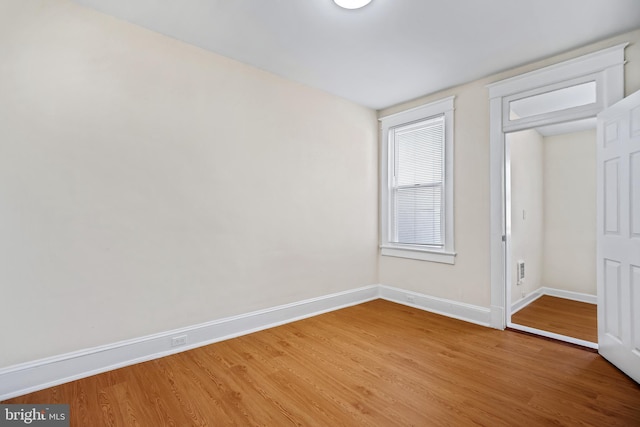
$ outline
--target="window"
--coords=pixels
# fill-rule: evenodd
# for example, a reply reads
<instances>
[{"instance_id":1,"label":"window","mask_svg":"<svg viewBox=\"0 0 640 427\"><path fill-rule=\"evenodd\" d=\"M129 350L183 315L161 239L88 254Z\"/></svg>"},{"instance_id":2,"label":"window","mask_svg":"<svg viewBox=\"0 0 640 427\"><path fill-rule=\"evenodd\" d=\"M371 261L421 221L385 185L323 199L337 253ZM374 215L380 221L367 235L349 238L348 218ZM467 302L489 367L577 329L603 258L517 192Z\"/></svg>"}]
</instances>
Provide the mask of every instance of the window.
<instances>
[{"instance_id":1,"label":"window","mask_svg":"<svg viewBox=\"0 0 640 427\"><path fill-rule=\"evenodd\" d=\"M503 130L507 132L535 128L550 122L567 122L595 116L594 112L603 110L604 95L598 93L598 87L602 86L602 79L597 73L593 73L575 78L537 87L502 97L503 121Z\"/></svg>"},{"instance_id":2,"label":"window","mask_svg":"<svg viewBox=\"0 0 640 427\"><path fill-rule=\"evenodd\" d=\"M446 99L379 119L382 125L381 202L382 235L381 250L382 255L393 256L453 264L455 257L453 247L453 96Z\"/></svg>"}]
</instances>

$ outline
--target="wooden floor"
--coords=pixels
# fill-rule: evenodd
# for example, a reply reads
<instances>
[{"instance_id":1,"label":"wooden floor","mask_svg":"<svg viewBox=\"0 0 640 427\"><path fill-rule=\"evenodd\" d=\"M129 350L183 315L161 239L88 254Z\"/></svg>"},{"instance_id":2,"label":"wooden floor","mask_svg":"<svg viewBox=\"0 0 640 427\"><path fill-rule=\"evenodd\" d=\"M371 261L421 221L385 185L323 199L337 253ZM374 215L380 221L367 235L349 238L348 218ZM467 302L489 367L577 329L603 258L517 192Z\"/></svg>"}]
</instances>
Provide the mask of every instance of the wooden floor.
<instances>
[{"instance_id":1,"label":"wooden floor","mask_svg":"<svg viewBox=\"0 0 640 427\"><path fill-rule=\"evenodd\" d=\"M10 400L4 403L70 403L72 426L293 426L460 426L473 425L496 426L542 426L547 425L640 426L640 387L597 354L559 343L508 331L498 331L380 300L371 302L156 360L106 373Z\"/></svg>"},{"instance_id":2,"label":"wooden floor","mask_svg":"<svg viewBox=\"0 0 640 427\"><path fill-rule=\"evenodd\" d=\"M544 295L511 316L512 322L518 324L597 343L597 305Z\"/></svg>"}]
</instances>

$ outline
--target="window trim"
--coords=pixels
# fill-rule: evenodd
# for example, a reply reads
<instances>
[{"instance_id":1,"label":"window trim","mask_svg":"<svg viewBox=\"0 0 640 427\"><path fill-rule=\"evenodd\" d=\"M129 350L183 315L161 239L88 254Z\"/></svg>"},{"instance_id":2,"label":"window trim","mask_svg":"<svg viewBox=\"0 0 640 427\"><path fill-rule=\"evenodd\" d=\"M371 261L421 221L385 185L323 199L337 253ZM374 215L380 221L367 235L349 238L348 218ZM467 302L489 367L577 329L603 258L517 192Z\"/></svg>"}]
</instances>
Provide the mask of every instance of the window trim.
<instances>
[{"instance_id":1,"label":"window trim","mask_svg":"<svg viewBox=\"0 0 640 427\"><path fill-rule=\"evenodd\" d=\"M381 124L380 139L380 186L381 190L380 205L380 240L381 255L451 264L455 264L454 237L454 202L453 149L454 127L454 95L431 103L379 118ZM444 169L443 191L444 197L444 246L439 248L390 242L391 230L391 178L390 173L392 166L393 156L389 151L393 149L390 139L390 129L415 122L427 119L444 114L445 128Z\"/></svg>"}]
</instances>

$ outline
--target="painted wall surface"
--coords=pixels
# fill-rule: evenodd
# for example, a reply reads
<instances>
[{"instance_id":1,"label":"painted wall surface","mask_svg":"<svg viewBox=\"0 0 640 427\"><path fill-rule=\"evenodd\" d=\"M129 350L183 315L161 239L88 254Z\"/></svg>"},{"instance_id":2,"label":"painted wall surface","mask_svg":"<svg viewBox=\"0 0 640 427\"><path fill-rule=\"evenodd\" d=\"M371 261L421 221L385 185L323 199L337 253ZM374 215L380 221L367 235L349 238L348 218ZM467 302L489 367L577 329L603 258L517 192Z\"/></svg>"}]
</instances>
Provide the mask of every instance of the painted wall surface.
<instances>
[{"instance_id":1,"label":"painted wall surface","mask_svg":"<svg viewBox=\"0 0 640 427\"><path fill-rule=\"evenodd\" d=\"M544 226L545 219L544 198L544 182L543 177L544 167L544 138L535 130L526 130L505 135L510 156L511 210L511 251L512 255L511 270L511 302L517 301L542 286L543 262ZM525 262L525 278L521 284L517 286L517 263L520 259Z\"/></svg>"},{"instance_id":2,"label":"painted wall surface","mask_svg":"<svg viewBox=\"0 0 640 427\"><path fill-rule=\"evenodd\" d=\"M544 286L588 294L596 296L596 133L595 129L544 138L544 257L543 280Z\"/></svg>"},{"instance_id":3,"label":"painted wall surface","mask_svg":"<svg viewBox=\"0 0 640 427\"><path fill-rule=\"evenodd\" d=\"M0 1L0 300L0 367L167 330L377 283L377 123L374 111L84 8L65 0Z\"/></svg>"},{"instance_id":4,"label":"painted wall surface","mask_svg":"<svg viewBox=\"0 0 640 427\"><path fill-rule=\"evenodd\" d=\"M379 278L382 283L434 296L485 307L489 307L491 294L490 279L490 211L489 154L490 150L489 135L489 106L487 85L514 76L622 43L630 42L625 51L625 93L629 95L640 89L640 30L637 30L550 58L426 96L379 111L379 117L395 113L449 96L455 95L454 182L455 249L457 253L455 265L449 265L384 256L380 256L379 267Z\"/></svg>"}]
</instances>

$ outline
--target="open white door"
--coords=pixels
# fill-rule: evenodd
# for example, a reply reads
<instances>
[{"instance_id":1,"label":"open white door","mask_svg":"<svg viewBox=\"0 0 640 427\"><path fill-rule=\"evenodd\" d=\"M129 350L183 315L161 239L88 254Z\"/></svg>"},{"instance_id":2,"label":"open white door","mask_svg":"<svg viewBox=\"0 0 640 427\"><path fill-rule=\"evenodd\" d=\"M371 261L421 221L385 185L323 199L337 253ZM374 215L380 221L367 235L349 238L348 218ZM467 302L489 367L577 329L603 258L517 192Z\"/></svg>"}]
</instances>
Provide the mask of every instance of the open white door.
<instances>
[{"instance_id":1,"label":"open white door","mask_svg":"<svg viewBox=\"0 0 640 427\"><path fill-rule=\"evenodd\" d=\"M600 354L636 381L640 383L640 91L624 99L598 114L597 181L597 253L598 329L599 350Z\"/></svg>"}]
</instances>

